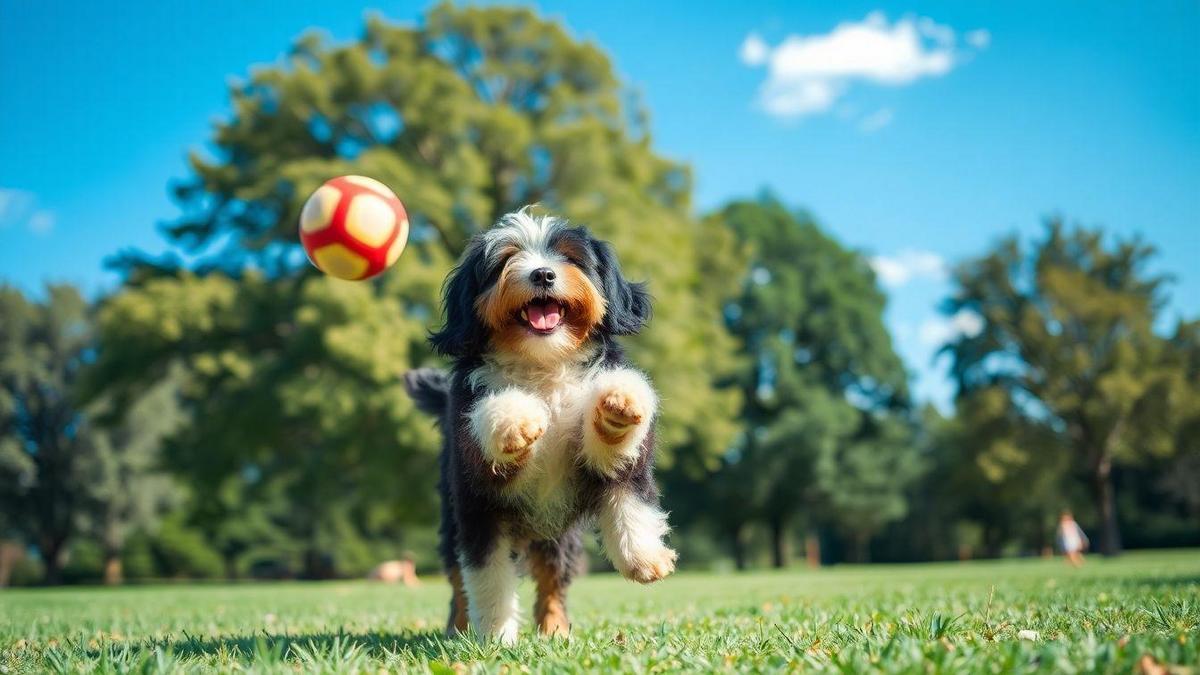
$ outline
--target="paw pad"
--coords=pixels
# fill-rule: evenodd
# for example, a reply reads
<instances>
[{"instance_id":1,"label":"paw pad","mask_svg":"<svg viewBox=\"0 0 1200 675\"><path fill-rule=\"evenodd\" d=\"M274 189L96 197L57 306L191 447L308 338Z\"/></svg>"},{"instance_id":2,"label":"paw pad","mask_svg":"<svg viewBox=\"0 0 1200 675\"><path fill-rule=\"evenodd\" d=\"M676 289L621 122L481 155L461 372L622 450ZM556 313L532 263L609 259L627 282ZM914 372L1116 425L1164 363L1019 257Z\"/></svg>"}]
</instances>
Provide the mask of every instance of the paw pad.
<instances>
[{"instance_id":1,"label":"paw pad","mask_svg":"<svg viewBox=\"0 0 1200 675\"><path fill-rule=\"evenodd\" d=\"M546 430L547 424L545 419L531 417L515 420L500 432L499 445L500 452L515 461L519 461L525 458L533 444L542 437Z\"/></svg>"}]
</instances>

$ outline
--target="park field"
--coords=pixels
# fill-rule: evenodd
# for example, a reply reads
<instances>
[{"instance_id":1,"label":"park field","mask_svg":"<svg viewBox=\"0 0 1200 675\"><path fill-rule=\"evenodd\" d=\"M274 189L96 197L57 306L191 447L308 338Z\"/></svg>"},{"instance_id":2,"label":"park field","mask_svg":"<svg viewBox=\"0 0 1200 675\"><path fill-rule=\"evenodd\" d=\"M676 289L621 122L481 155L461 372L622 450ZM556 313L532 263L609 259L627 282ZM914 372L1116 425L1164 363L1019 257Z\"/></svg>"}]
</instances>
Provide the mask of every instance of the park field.
<instances>
[{"instance_id":1,"label":"park field","mask_svg":"<svg viewBox=\"0 0 1200 675\"><path fill-rule=\"evenodd\" d=\"M438 579L413 590L364 582L158 585L118 588L23 589L0 591L0 672L320 671L329 672L425 671L448 672L718 671L961 672L1134 672L1140 666L1161 664L1176 672L1200 672L1200 551L1133 553L1115 560L1090 559L1082 570L1069 569L1061 560L1023 560L954 564L841 566L818 571L803 570L720 575L684 572L652 587L641 587L603 573L579 581L570 596L574 635L568 640L535 638L528 629L517 647L482 646L439 636L449 589ZM530 606L528 584L523 599Z\"/></svg>"}]
</instances>

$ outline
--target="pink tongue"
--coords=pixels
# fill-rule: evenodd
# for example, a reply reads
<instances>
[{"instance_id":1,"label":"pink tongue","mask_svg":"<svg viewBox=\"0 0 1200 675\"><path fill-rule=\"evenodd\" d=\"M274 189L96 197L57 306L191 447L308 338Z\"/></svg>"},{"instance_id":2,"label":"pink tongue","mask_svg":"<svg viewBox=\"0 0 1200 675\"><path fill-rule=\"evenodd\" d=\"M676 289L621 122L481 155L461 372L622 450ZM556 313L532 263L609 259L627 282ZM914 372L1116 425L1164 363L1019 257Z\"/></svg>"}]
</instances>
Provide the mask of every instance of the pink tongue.
<instances>
[{"instance_id":1,"label":"pink tongue","mask_svg":"<svg viewBox=\"0 0 1200 675\"><path fill-rule=\"evenodd\" d=\"M550 330L555 328L559 325L561 318L561 307L556 303L551 302L545 305L534 305L532 304L527 307L527 315L531 326L538 330Z\"/></svg>"}]
</instances>

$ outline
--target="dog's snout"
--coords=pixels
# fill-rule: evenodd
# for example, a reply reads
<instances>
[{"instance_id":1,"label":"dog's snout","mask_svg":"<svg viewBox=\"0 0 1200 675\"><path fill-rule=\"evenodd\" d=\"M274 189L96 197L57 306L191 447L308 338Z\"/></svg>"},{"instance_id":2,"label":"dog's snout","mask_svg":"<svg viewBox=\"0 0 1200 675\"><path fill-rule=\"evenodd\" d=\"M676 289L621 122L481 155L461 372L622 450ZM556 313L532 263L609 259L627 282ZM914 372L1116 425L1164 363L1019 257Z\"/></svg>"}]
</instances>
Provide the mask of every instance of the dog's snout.
<instances>
[{"instance_id":1,"label":"dog's snout","mask_svg":"<svg viewBox=\"0 0 1200 675\"><path fill-rule=\"evenodd\" d=\"M530 279L533 285L540 287L547 288L553 285L556 275L554 271L548 267L542 267L532 271L530 275Z\"/></svg>"}]
</instances>

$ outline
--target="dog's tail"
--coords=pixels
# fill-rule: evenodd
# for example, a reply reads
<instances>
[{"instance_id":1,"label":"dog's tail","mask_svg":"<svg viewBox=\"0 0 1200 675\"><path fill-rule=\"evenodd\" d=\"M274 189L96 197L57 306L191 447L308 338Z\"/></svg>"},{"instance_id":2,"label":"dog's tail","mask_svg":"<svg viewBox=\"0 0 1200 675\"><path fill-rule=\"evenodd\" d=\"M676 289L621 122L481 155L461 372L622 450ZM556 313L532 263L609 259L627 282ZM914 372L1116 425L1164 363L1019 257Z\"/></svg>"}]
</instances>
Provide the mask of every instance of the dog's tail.
<instances>
[{"instance_id":1,"label":"dog's tail","mask_svg":"<svg viewBox=\"0 0 1200 675\"><path fill-rule=\"evenodd\" d=\"M434 368L419 368L405 373L404 378L405 388L420 410L440 418L445 415L449 394L449 378L445 371Z\"/></svg>"}]
</instances>

